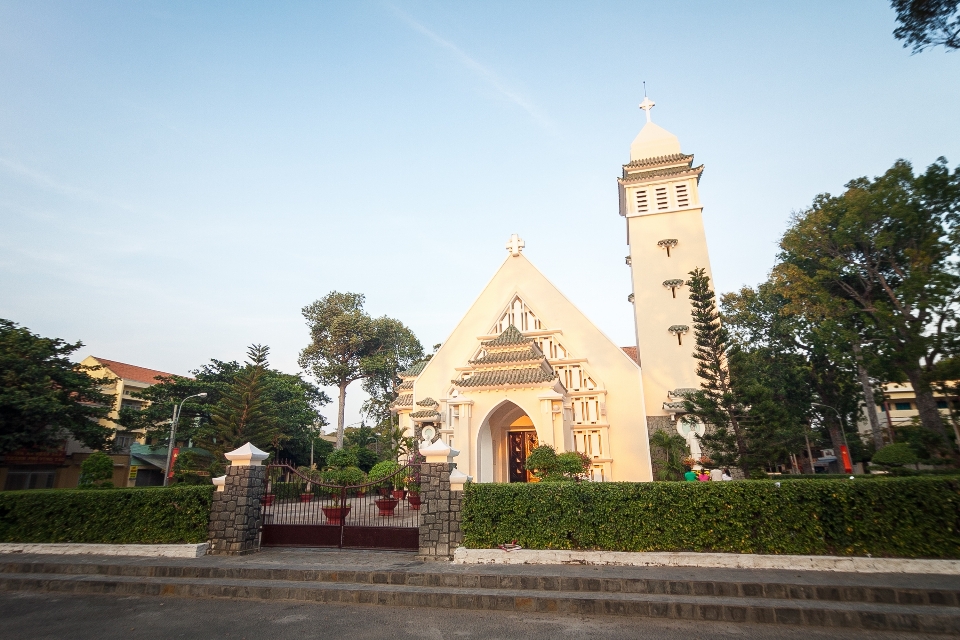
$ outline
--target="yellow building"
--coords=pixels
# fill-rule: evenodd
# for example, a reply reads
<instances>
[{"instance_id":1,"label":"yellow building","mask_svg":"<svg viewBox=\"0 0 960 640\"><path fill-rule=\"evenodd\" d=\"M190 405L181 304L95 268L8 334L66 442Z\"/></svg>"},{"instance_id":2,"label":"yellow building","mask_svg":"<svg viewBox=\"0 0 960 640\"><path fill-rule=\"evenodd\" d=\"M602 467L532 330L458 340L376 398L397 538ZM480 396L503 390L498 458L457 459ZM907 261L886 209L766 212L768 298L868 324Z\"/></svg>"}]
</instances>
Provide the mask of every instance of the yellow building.
<instances>
[{"instance_id":1,"label":"yellow building","mask_svg":"<svg viewBox=\"0 0 960 640\"><path fill-rule=\"evenodd\" d=\"M885 399L878 412L881 428L887 431L885 440L890 441L890 429L913 424L920 418L916 400L916 395L910 382L902 383L889 383L883 386ZM960 409L960 397L952 394L945 394L935 391L934 394L938 408L945 421L948 430L952 428L956 434L958 429L951 419L951 410ZM858 428L865 437L870 438L870 432L869 421L862 419ZM950 387L957 388L956 383L951 383ZM956 435L960 441L960 434Z\"/></svg>"},{"instance_id":2,"label":"yellow building","mask_svg":"<svg viewBox=\"0 0 960 640\"><path fill-rule=\"evenodd\" d=\"M172 374L97 357L90 356L81 361L82 365L100 368L90 372L91 376L103 380L102 392L113 397L109 416L99 423L114 430L114 473L113 482L116 487L134 486L137 482L138 465L131 466L130 446L137 440L143 440L143 434L119 431L115 422L121 407L142 408L144 401L131 396L157 382L156 377L168 377ZM7 490L54 488L76 488L79 482L82 462L94 451L69 438L55 451L39 452L20 451L8 454L0 460L0 488ZM155 473L156 469L151 467L150 471Z\"/></svg>"}]
</instances>

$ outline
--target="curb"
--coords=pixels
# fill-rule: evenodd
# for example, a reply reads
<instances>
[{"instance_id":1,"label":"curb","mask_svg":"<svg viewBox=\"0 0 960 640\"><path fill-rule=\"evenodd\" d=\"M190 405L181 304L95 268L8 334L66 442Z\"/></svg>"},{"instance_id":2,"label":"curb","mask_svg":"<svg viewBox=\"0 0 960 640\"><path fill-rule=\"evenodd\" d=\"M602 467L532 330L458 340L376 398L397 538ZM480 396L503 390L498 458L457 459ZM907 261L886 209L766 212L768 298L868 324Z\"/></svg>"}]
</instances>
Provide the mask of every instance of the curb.
<instances>
[{"instance_id":1,"label":"curb","mask_svg":"<svg viewBox=\"0 0 960 640\"><path fill-rule=\"evenodd\" d=\"M73 555L125 556L148 557L187 558L198 558L206 555L208 543L188 544L85 544L63 543L0 543L0 554L28 554Z\"/></svg>"},{"instance_id":2,"label":"curb","mask_svg":"<svg viewBox=\"0 0 960 640\"><path fill-rule=\"evenodd\" d=\"M455 550L453 564L502 564L509 565L532 564L571 564L594 565L753 569L771 569L805 571L829 571L838 572L960 575L960 560L810 556L676 552L628 552L561 550L534 550L522 549L509 552L498 549L469 549L460 547Z\"/></svg>"}]
</instances>

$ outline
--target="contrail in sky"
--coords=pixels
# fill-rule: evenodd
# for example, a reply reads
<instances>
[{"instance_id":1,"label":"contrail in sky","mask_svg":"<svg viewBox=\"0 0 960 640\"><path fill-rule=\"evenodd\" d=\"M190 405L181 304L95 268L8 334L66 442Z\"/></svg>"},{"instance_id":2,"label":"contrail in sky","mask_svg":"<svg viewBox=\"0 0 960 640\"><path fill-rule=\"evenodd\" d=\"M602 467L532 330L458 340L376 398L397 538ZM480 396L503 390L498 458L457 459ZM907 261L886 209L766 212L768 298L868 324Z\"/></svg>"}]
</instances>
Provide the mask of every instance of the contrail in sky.
<instances>
[{"instance_id":1,"label":"contrail in sky","mask_svg":"<svg viewBox=\"0 0 960 640\"><path fill-rule=\"evenodd\" d=\"M445 39L415 20L393 5L387 4L409 27L425 36L438 45L450 52L465 66L483 79L500 93L525 111L542 127L549 130L553 130L553 123L531 102L507 86L495 72L473 58L453 43Z\"/></svg>"}]
</instances>

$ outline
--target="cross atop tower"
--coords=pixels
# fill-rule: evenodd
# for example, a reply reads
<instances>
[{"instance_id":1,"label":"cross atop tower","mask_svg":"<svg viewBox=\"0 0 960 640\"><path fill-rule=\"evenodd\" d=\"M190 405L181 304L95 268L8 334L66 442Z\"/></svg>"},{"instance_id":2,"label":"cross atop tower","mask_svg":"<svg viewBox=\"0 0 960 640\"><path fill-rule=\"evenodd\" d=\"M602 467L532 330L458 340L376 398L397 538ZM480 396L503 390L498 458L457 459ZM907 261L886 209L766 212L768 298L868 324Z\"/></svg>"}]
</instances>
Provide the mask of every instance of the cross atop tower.
<instances>
[{"instance_id":1,"label":"cross atop tower","mask_svg":"<svg viewBox=\"0 0 960 640\"><path fill-rule=\"evenodd\" d=\"M519 256L525 246L524 241L516 234L512 234L506 245L506 249L511 252L511 256L515 257Z\"/></svg>"},{"instance_id":2,"label":"cross atop tower","mask_svg":"<svg viewBox=\"0 0 960 640\"><path fill-rule=\"evenodd\" d=\"M643 102L640 103L639 108L645 111L646 117L647 122L651 122L650 110L655 106L655 102L654 102L645 96Z\"/></svg>"}]
</instances>

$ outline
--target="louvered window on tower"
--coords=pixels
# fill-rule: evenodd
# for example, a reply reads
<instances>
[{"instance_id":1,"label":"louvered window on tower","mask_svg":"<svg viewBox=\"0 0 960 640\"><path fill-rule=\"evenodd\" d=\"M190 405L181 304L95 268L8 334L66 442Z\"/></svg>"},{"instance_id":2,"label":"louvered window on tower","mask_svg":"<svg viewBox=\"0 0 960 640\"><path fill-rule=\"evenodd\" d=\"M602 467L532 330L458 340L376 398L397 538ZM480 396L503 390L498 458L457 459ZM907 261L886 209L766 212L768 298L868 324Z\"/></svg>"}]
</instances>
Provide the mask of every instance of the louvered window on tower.
<instances>
[{"instance_id":1,"label":"louvered window on tower","mask_svg":"<svg viewBox=\"0 0 960 640\"><path fill-rule=\"evenodd\" d=\"M636 193L637 213L644 213L648 211L647 191L643 190L638 190Z\"/></svg>"},{"instance_id":2,"label":"louvered window on tower","mask_svg":"<svg viewBox=\"0 0 960 640\"><path fill-rule=\"evenodd\" d=\"M657 210L664 210L668 209L668 200L667 191L666 187L657 187L656 190L656 204Z\"/></svg>"},{"instance_id":3,"label":"louvered window on tower","mask_svg":"<svg viewBox=\"0 0 960 640\"><path fill-rule=\"evenodd\" d=\"M683 208L687 207L689 202L687 187L684 183L676 186L676 193L677 203L678 207Z\"/></svg>"}]
</instances>

